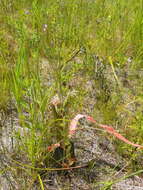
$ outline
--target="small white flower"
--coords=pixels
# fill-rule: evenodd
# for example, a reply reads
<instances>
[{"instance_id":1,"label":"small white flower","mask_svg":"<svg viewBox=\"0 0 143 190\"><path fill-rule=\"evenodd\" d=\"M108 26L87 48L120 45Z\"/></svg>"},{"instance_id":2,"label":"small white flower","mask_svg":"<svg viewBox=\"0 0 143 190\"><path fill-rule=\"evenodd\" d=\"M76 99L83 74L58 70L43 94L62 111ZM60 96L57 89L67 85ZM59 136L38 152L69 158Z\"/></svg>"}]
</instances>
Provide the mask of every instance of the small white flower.
<instances>
[{"instance_id":1,"label":"small white flower","mask_svg":"<svg viewBox=\"0 0 143 190\"><path fill-rule=\"evenodd\" d=\"M46 24L45 25L44 23L43 28L44 33L47 29L48 25Z\"/></svg>"},{"instance_id":2,"label":"small white flower","mask_svg":"<svg viewBox=\"0 0 143 190\"><path fill-rule=\"evenodd\" d=\"M25 10L25 14L28 15L30 14L30 11L29 10Z\"/></svg>"},{"instance_id":3,"label":"small white flower","mask_svg":"<svg viewBox=\"0 0 143 190\"><path fill-rule=\"evenodd\" d=\"M127 62L130 63L132 62L132 57L128 57Z\"/></svg>"}]
</instances>

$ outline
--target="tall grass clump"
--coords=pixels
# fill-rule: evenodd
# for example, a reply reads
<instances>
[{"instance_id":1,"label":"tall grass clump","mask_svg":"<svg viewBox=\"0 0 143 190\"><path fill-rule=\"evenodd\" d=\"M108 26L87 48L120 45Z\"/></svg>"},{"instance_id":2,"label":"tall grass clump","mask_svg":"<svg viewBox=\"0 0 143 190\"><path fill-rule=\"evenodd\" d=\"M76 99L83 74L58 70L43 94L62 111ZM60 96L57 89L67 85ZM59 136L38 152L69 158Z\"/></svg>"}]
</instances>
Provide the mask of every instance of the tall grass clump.
<instances>
[{"instance_id":1,"label":"tall grass clump","mask_svg":"<svg viewBox=\"0 0 143 190\"><path fill-rule=\"evenodd\" d=\"M78 0L47 0L20 1L1 0L0 5L0 21L1 25L0 32L0 84L1 88L0 101L0 109L7 109L7 106L11 101L16 110L18 117L18 122L21 130L15 132L14 137L17 142L15 146L20 162L16 160L17 157L12 158L17 165L13 168L19 167L28 175L32 177L33 181L37 178L40 182L42 190L44 188L40 176L37 172L46 167L50 167L51 160L54 161L53 154L47 151L47 147L54 143L61 142L65 148L69 144L68 133L68 127L70 119L78 112L82 111L85 104L84 100L88 93L85 85L88 80L94 80L96 88L104 84L104 88L97 95L100 100L95 108L95 112L100 108L103 112L106 121L111 121L116 120L118 109L112 114L120 100L120 96L112 97L108 82L102 72L106 66L112 66L111 69L114 73L117 84L116 90L122 91L116 72L116 68L122 68L126 67L128 58L132 58L134 60L132 67L136 69L142 68L143 48L143 23L142 19L143 13L143 5L142 0L132 0L128 1L122 0L113 1L109 0ZM95 56L102 60L102 65L95 75ZM53 98L57 98L58 106L54 106L52 103ZM114 105L112 101L108 101L109 97L115 98ZM25 186L30 185L30 181L25 181Z\"/></svg>"}]
</instances>

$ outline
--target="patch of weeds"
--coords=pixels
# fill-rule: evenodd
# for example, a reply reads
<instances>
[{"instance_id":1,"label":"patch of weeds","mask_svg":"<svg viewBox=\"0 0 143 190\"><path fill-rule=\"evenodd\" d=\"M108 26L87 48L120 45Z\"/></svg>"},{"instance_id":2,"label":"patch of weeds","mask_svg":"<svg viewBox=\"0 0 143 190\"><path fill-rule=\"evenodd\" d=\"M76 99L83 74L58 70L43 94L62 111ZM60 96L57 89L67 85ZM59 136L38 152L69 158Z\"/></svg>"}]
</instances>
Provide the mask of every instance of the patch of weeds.
<instances>
[{"instance_id":1,"label":"patch of weeds","mask_svg":"<svg viewBox=\"0 0 143 190\"><path fill-rule=\"evenodd\" d=\"M54 143L60 142L64 148L64 160L70 152L70 143L68 137L68 127L69 121L74 115L83 110L84 101L88 91L85 87L87 80L94 80L94 86L96 94L96 105L93 111L95 115L99 110L103 120L107 123L116 123L119 118L118 113L119 103L122 107L122 85L120 90L116 86L118 82L117 68L116 63L119 62L119 68L123 68L128 57L134 57L134 64L135 68L141 68L142 52L142 0L121 1L98 0L88 1L64 0L16 1L2 0L0 3L0 9L1 13L0 18L1 27L0 32L1 37L0 52L0 84L1 88L0 101L0 109L7 109L7 106L10 101L14 102L18 117L19 126L21 130L14 135L17 142L17 149L21 155L19 164L28 179L28 174L32 179L24 182L26 187L37 178L39 181L41 189L45 188L41 178L38 173L36 167L45 168L50 166L50 162L53 157L52 153L47 152L47 147ZM141 112L136 115L137 121L131 127L139 137L138 142L141 142L142 121ZM47 72L43 78L41 66L41 59L47 59ZM53 106L50 102L56 94L59 99L59 103ZM50 85L43 82L45 79L50 80ZM130 137L134 140L133 132ZM113 75L109 77L111 70ZM111 186L109 182L106 188ZM22 163L22 156L24 158Z\"/></svg>"}]
</instances>

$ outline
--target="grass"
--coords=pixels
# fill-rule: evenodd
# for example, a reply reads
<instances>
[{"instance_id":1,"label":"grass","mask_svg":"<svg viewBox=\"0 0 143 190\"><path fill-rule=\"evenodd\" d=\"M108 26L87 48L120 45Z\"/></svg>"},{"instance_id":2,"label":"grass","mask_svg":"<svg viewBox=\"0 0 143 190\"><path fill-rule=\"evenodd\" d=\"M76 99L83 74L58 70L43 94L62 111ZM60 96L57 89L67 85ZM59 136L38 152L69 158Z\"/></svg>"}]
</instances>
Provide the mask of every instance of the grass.
<instances>
[{"instance_id":1,"label":"grass","mask_svg":"<svg viewBox=\"0 0 143 190\"><path fill-rule=\"evenodd\" d=\"M120 69L124 70L127 66L133 71L142 69L143 49L143 4L142 0L132 0L128 1L120 0L115 1L107 0L77 0L47 0L20 1L1 0L0 5L0 22L1 26L0 31L0 85L1 89L0 100L0 111L7 113L8 107L12 105L16 110L19 124L23 131L23 135L18 131L13 135L17 142L16 148L19 159L33 167L39 167L46 160L47 168L53 155L50 153L46 155L44 153L48 145L62 140L65 146L69 143L67 127L71 118L76 114L83 110L86 105L85 98L89 93L85 86L86 82L90 80L94 80L94 87L98 90L96 93L97 98L96 105L91 113L87 110L88 114L97 115L98 109L102 117L101 121L113 124L117 123L122 125L127 124L132 128L137 135L142 131L142 121L141 110L137 110L132 117L122 100L122 95L126 93L121 83L121 86L115 70ZM136 91L135 97L140 105L142 102L142 88L140 84L141 80L137 79L138 91ZM110 68L118 86L112 86L111 81L105 75L106 70ZM28 168L25 175L34 178L33 176L37 175L40 182L41 189L45 189L43 183L39 174L34 175L32 170ZM59 106L53 109L51 104L51 100L56 94L60 102ZM127 123L121 120L120 114L125 111L130 119L131 116L131 122ZM135 141L142 143L142 138L141 134L136 140L131 133L126 135ZM120 149L122 154L126 154L123 149L126 148L126 144ZM129 95L132 99L132 91L128 90ZM130 63L127 61L130 57L134 60ZM103 65L99 65L98 57ZM127 133L123 127L123 133ZM31 183L27 182L26 187ZM133 81L137 78L133 76ZM123 146L120 143L118 147Z\"/></svg>"}]
</instances>

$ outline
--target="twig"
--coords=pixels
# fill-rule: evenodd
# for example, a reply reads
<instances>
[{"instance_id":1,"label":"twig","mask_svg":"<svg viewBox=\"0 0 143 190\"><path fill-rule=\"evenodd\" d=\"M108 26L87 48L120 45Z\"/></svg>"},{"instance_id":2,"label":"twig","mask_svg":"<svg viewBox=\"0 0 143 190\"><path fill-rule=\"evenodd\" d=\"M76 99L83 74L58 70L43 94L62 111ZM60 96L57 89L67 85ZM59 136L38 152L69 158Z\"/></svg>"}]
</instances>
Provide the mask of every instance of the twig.
<instances>
[{"instance_id":1,"label":"twig","mask_svg":"<svg viewBox=\"0 0 143 190\"><path fill-rule=\"evenodd\" d=\"M73 60L81 51L81 49L77 50L71 57L72 58L70 58L65 62L67 63Z\"/></svg>"}]
</instances>

